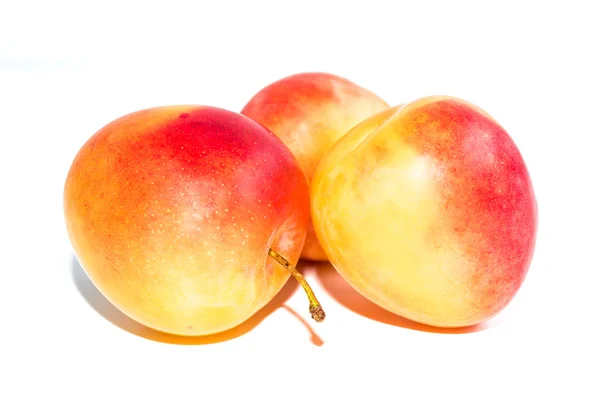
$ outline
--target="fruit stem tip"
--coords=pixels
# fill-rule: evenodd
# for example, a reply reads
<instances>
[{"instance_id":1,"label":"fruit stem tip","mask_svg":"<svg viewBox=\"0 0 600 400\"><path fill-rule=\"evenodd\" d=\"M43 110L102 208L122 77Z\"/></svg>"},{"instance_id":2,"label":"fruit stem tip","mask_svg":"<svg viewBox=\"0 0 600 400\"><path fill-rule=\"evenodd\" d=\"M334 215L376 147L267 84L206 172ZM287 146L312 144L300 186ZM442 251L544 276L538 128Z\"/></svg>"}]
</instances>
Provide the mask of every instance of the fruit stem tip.
<instances>
[{"instance_id":1,"label":"fruit stem tip","mask_svg":"<svg viewBox=\"0 0 600 400\"><path fill-rule=\"evenodd\" d=\"M275 260L291 274L299 283L306 293L310 303L309 311L313 319L318 322L322 322L325 318L325 313L310 286L304 278L287 259L277 252L270 248L268 254L271 257Z\"/></svg>"}]
</instances>

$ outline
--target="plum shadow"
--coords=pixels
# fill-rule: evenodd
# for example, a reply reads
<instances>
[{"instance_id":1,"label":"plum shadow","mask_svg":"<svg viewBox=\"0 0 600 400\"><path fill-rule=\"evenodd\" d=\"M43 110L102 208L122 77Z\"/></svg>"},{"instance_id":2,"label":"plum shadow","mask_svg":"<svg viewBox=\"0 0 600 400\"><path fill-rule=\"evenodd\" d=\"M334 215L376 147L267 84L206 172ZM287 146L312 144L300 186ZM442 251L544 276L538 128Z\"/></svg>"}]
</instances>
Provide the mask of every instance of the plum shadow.
<instances>
[{"instance_id":1,"label":"plum shadow","mask_svg":"<svg viewBox=\"0 0 600 400\"><path fill-rule=\"evenodd\" d=\"M75 256L72 256L71 273L76 287L80 294L95 311L114 325L130 333L148 340L170 344L185 345L208 345L228 341L239 337L247 333L256 327L267 317L277 309L281 307L296 317L308 331L312 343L317 346L321 346L323 342L304 318L284 303L292 296L299 286L295 279L290 278L281 290L270 302L247 321L227 331L212 335L204 336L181 336L164 333L147 327L133 320L119 310L103 296L88 277Z\"/></svg>"},{"instance_id":2,"label":"plum shadow","mask_svg":"<svg viewBox=\"0 0 600 400\"><path fill-rule=\"evenodd\" d=\"M431 333L446 334L462 334L482 331L490 327L485 323L461 328L441 328L422 324L402 317L392 313L378 306L363 296L354 289L344 280L330 263L325 263L316 268L317 278L328 293L339 303L355 313L367 318L386 324L408 329Z\"/></svg>"}]
</instances>

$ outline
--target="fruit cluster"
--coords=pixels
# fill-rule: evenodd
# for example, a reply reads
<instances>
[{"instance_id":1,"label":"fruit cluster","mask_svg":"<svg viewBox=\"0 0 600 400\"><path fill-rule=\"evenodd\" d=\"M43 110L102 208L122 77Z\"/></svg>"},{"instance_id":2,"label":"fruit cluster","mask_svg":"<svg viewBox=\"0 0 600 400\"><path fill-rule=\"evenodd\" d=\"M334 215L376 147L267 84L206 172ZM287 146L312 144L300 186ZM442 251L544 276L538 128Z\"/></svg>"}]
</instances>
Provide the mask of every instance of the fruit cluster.
<instances>
[{"instance_id":1,"label":"fruit cluster","mask_svg":"<svg viewBox=\"0 0 600 400\"><path fill-rule=\"evenodd\" d=\"M278 80L259 91L239 113L215 107L187 105L157 107L127 114L103 127L82 146L70 167L64 189L64 210L68 233L78 260L94 284L109 301L133 319L156 330L179 335L207 335L227 330L244 322L272 300L291 276L297 278L309 297L312 318L320 322L326 317L313 291L294 267L301 258L329 262L357 292L389 311L418 322L441 327L467 326L485 321L503 309L519 290L528 270L534 250L537 226L537 205L529 174L518 148L504 129L482 109L461 99L445 96L426 97L392 107L375 94L342 77L323 73L303 73Z\"/></svg>"}]
</instances>

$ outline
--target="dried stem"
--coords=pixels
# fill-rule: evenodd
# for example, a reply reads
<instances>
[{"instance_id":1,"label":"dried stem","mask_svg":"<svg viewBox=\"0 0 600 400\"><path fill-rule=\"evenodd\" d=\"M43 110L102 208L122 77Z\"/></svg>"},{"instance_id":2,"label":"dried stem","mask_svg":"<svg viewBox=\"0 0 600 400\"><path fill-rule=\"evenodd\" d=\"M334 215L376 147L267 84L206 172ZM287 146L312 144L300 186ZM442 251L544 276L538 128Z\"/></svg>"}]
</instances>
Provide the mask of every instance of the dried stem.
<instances>
[{"instance_id":1,"label":"dried stem","mask_svg":"<svg viewBox=\"0 0 600 400\"><path fill-rule=\"evenodd\" d=\"M318 322L322 322L325 318L325 313L310 286L301 274L283 256L272 249L269 249L268 255L277 261L282 266L287 269L290 274L297 280L306 293L310 304L309 311L313 319Z\"/></svg>"}]
</instances>

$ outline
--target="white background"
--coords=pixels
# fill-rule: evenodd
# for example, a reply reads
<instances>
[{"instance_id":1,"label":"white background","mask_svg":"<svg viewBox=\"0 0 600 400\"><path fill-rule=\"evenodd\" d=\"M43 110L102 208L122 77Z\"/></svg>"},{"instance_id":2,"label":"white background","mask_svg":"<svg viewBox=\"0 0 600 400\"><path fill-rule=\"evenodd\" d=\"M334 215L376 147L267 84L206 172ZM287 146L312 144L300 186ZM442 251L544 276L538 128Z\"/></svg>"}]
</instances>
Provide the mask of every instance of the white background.
<instances>
[{"instance_id":1,"label":"white background","mask_svg":"<svg viewBox=\"0 0 600 400\"><path fill-rule=\"evenodd\" d=\"M414 1L318 2L213 1L115 2L7 1L0 4L0 325L0 399L90 398L109 399L329 398L400 399L502 399L527 398L600 399L598 326L599 308L598 211L600 108L599 24L593 1L443 2ZM328 267L318 274L309 266L303 269L329 316L322 325L309 319L304 293L291 283L274 302L246 325L212 340L176 339L147 330L118 313L94 288L74 259L62 215L62 189L69 165L82 144L103 125L126 113L150 106L187 103L214 105L237 111L264 85L290 74L307 71L327 71L350 79L395 104L434 94L448 94L464 98L486 109L507 129L519 147L530 170L539 206L539 231L536 251L528 278L513 302L497 317L475 332L444 334L425 330L381 311L356 295Z\"/></svg>"}]
</instances>

